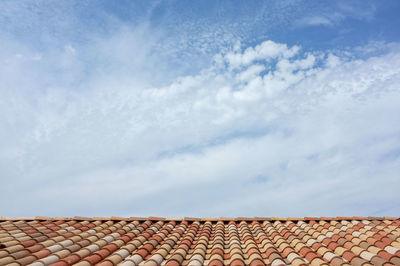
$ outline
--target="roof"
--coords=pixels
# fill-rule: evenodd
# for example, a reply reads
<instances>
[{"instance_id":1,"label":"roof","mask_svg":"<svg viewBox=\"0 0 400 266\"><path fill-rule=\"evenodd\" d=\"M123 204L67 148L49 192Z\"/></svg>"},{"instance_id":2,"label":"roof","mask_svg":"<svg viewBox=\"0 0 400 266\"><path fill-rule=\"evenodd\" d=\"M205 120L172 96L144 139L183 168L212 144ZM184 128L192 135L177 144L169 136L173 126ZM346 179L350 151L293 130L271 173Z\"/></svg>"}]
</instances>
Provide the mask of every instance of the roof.
<instances>
[{"instance_id":1,"label":"roof","mask_svg":"<svg viewBox=\"0 0 400 266\"><path fill-rule=\"evenodd\" d=\"M35 266L50 265L58 266L75 265L85 266L94 265L108 266L117 265L129 266L140 265L150 266L163 265L171 266L186 265L196 266L207 265L213 266L222 265L274 265L400 265L400 218L390 217L285 218L185 218L181 219L152 217L144 218L95 217L51 218L46 217L24 218L10 218L0 217L0 265L31 265Z\"/></svg>"}]
</instances>

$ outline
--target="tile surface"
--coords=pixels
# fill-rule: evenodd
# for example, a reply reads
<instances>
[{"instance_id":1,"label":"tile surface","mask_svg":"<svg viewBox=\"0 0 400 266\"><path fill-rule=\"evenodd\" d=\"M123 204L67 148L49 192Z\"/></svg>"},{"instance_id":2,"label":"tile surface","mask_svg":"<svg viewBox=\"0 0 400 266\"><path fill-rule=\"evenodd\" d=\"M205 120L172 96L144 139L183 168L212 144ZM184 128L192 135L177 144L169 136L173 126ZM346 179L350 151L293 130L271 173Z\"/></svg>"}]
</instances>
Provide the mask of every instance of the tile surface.
<instances>
[{"instance_id":1,"label":"tile surface","mask_svg":"<svg viewBox=\"0 0 400 266\"><path fill-rule=\"evenodd\" d=\"M373 217L269 218L187 218L181 219L152 217L144 218L136 217L128 218L112 217L108 218L98 217L51 218L45 217L25 218L10 218L0 217L0 265L30 265L39 266L48 265L61 266L72 265L87 266L92 265L111 266L115 265L132 266L138 265L149 266L165 265L170 266L186 265L195 266L208 265L212 266L231 265L237 266L280 265L400 265L400 218L388 217Z\"/></svg>"}]
</instances>

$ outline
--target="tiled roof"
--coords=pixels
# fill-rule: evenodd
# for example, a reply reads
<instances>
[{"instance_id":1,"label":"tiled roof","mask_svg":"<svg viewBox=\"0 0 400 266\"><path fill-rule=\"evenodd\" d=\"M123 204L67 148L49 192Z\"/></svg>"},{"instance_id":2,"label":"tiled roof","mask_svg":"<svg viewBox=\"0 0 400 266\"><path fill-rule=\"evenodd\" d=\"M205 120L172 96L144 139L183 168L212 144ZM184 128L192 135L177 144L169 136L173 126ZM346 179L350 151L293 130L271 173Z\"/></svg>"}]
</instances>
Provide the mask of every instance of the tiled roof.
<instances>
[{"instance_id":1,"label":"tiled roof","mask_svg":"<svg viewBox=\"0 0 400 266\"><path fill-rule=\"evenodd\" d=\"M0 265L31 265L35 266L50 265L59 266L74 265L87 266L91 265L108 266L116 265L131 266L138 265L151 266L162 265L171 266L186 265L195 266L208 265L212 266L225 265L273 265L400 265L400 219L387 217L382 218L366 217L308 218L205 218L202 219L190 218L179 219L150 217L146 218L86 218L82 217L66 218L49 218L45 217L25 218L10 218L0 217Z\"/></svg>"}]
</instances>

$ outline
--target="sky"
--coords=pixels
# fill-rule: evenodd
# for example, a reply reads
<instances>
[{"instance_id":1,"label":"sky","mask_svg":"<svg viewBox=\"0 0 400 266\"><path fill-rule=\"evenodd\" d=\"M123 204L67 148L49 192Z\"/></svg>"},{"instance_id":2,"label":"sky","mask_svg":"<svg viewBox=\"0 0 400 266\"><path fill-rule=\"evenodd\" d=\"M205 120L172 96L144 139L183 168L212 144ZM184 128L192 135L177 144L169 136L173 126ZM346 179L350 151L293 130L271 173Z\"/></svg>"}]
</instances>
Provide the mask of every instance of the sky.
<instances>
[{"instance_id":1,"label":"sky","mask_svg":"<svg viewBox=\"0 0 400 266\"><path fill-rule=\"evenodd\" d=\"M400 216L400 16L400 2L395 0L325 1L106 1L25 1L2 0L0 4L0 216L87 216L240 217L368 216Z\"/></svg>"}]
</instances>

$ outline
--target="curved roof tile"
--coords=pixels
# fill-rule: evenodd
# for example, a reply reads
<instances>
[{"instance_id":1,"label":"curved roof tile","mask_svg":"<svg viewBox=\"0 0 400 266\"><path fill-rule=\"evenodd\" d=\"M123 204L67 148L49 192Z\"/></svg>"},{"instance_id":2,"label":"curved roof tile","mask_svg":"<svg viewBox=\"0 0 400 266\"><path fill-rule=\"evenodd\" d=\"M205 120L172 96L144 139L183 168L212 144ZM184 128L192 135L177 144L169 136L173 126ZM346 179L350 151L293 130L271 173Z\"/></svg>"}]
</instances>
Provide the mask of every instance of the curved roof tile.
<instances>
[{"instance_id":1,"label":"curved roof tile","mask_svg":"<svg viewBox=\"0 0 400 266\"><path fill-rule=\"evenodd\" d=\"M283 218L279 217L267 218L263 217L217 218L191 218L133 217L129 218L117 217L96 217L92 218L80 217L67 218L59 217L54 218L38 216L34 218L24 217L10 218L0 217L0 265L51 265L56 266L79 265L99 265L103 266L124 265L130 266L155 265L238 265L400 265L400 218L392 217L343 217L331 218L327 217Z\"/></svg>"}]
</instances>

